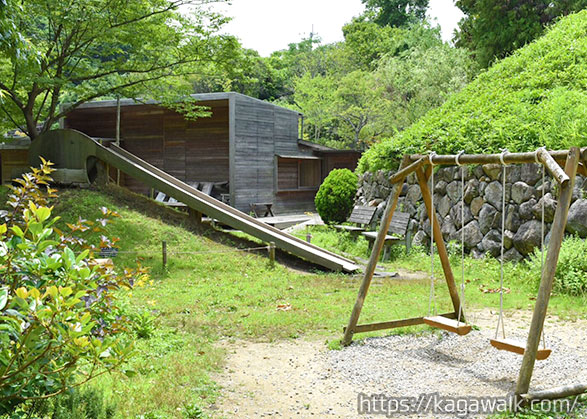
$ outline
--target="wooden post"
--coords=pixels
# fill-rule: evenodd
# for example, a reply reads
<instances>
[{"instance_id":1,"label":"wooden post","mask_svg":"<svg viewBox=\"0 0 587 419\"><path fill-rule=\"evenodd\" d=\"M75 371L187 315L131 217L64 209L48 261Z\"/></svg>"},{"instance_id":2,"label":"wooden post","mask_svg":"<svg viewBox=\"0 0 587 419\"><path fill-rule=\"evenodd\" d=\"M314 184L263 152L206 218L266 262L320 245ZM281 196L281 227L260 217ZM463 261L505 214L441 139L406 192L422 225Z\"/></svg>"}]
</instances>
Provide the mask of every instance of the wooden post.
<instances>
[{"instance_id":1,"label":"wooden post","mask_svg":"<svg viewBox=\"0 0 587 419\"><path fill-rule=\"evenodd\" d=\"M559 165L546 150L545 148L541 148L536 151L537 158L546 168L552 176L560 185L564 185L570 180L568 176Z\"/></svg>"},{"instance_id":2,"label":"wooden post","mask_svg":"<svg viewBox=\"0 0 587 419\"><path fill-rule=\"evenodd\" d=\"M432 206L431 192L427 183L428 178L423 170L419 169L416 170L416 174L423 198L429 216L431 226L434 230L434 237L446 282L454 309L457 314L461 308L459 293L450 264L450 262L439 223L436 214L435 210ZM461 312L461 321L465 321L464 313Z\"/></svg>"},{"instance_id":3,"label":"wooden post","mask_svg":"<svg viewBox=\"0 0 587 419\"><path fill-rule=\"evenodd\" d=\"M380 228L372 250L368 264L365 270L364 277L361 285L358 294L348 325L345 330L341 345L347 346L351 343L355 327L356 327L365 299L377 265L394 212L397 205L398 199L402 189L405 178L401 178L395 184L389 197L385 211L381 221ZM405 156L400 167L400 171L408 165L408 156Z\"/></svg>"},{"instance_id":4,"label":"wooden post","mask_svg":"<svg viewBox=\"0 0 587 419\"><path fill-rule=\"evenodd\" d=\"M276 247L275 242L270 242L269 245L268 250L270 265L270 266L272 270L275 266L275 253Z\"/></svg>"},{"instance_id":5,"label":"wooden post","mask_svg":"<svg viewBox=\"0 0 587 419\"><path fill-rule=\"evenodd\" d=\"M311 243L312 238L312 234L308 232L306 235L306 241L309 243Z\"/></svg>"},{"instance_id":6,"label":"wooden post","mask_svg":"<svg viewBox=\"0 0 587 419\"><path fill-rule=\"evenodd\" d=\"M535 306L525 351L520 370L516 390L516 396L520 397L528 392L544 324L561 246L564 236L569 208L571 201L579 158L579 148L574 147L569 150L565 166L565 173L569 176L570 181L561 186L561 190L551 230L551 236Z\"/></svg>"},{"instance_id":7,"label":"wooden post","mask_svg":"<svg viewBox=\"0 0 587 419\"><path fill-rule=\"evenodd\" d=\"M162 242L162 266L165 268L167 264L167 243L164 239Z\"/></svg>"},{"instance_id":8,"label":"wooden post","mask_svg":"<svg viewBox=\"0 0 587 419\"><path fill-rule=\"evenodd\" d=\"M188 213L189 217L199 224L203 223L202 222L202 213L193 209L188 207Z\"/></svg>"},{"instance_id":9,"label":"wooden post","mask_svg":"<svg viewBox=\"0 0 587 419\"><path fill-rule=\"evenodd\" d=\"M120 98L118 95L117 100L117 109L116 130L116 145L120 147L120 129L121 113L120 102ZM117 175L116 180L116 182L118 186L120 185L120 181L121 175L120 171L117 167L116 171Z\"/></svg>"}]
</instances>

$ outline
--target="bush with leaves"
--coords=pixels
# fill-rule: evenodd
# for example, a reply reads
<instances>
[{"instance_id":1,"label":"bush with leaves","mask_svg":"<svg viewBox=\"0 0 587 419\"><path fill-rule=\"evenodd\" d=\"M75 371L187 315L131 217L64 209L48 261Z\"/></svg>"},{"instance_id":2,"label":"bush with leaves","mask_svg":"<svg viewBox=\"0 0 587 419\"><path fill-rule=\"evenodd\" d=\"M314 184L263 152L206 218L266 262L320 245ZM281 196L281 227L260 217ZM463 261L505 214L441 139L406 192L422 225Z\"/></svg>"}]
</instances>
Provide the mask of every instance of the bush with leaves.
<instances>
[{"instance_id":1,"label":"bush with leaves","mask_svg":"<svg viewBox=\"0 0 587 419\"><path fill-rule=\"evenodd\" d=\"M587 295L587 241L576 236L569 236L563 241L560 252L557 266L553 288L555 292L574 296ZM540 279L541 254L538 248L531 257L530 261L530 265L535 274L536 278Z\"/></svg>"},{"instance_id":2,"label":"bush with leaves","mask_svg":"<svg viewBox=\"0 0 587 419\"><path fill-rule=\"evenodd\" d=\"M352 210L357 189L358 180L357 175L347 169L336 169L331 171L322 184L315 198L315 204L318 212L323 221L327 224L342 223L348 218Z\"/></svg>"},{"instance_id":3,"label":"bush with leaves","mask_svg":"<svg viewBox=\"0 0 587 419\"><path fill-rule=\"evenodd\" d=\"M8 205L13 211L3 213L4 222L0 227L0 413L10 412L23 402L49 398L82 384L99 375L119 367L132 352L132 341L125 332L133 325L117 308L117 301L122 291L146 279L146 270L140 267L117 274L112 264L99 262L93 256L98 247L89 243L86 233L103 234L104 228L116 214L102 207L103 218L93 222L80 219L74 224L67 225L71 232L66 233L54 227L59 217L52 217L52 208L49 204L56 191L50 188L51 163L43 161L43 165L17 180L8 197ZM116 241L102 235L99 247L113 246Z\"/></svg>"}]
</instances>

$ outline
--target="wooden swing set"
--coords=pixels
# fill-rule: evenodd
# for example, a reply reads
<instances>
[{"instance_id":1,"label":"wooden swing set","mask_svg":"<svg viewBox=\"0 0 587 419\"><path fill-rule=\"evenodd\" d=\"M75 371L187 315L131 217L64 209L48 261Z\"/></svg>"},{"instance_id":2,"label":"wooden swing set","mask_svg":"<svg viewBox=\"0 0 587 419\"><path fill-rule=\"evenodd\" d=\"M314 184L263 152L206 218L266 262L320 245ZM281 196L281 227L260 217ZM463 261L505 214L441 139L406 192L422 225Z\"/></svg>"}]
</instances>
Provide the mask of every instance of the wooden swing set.
<instances>
[{"instance_id":1,"label":"wooden swing set","mask_svg":"<svg viewBox=\"0 0 587 419\"><path fill-rule=\"evenodd\" d=\"M566 226L576 175L580 173L587 176L587 148L580 149L575 147L568 150L548 151L543 147L533 152L511 153L506 150L499 154L474 154L438 155L432 152L427 155L405 155L399 169L389 180L393 186L358 294L342 342L345 346L350 344L354 334L424 324L463 336L472 331L465 314L464 249L464 201L461 202L461 277L460 296L450 264L448 255L434 207L434 166L459 166L461 170L461 200L464 196L465 178L465 165L498 164L502 165L502 225L500 295L500 311L495 336L489 343L495 348L523 355L516 388L516 396L529 400L538 395L528 392L536 360L546 359L552 351L546 347L543 330L557 264ZM505 195L506 169L509 164L540 163L543 169L543 183L546 169L559 186L560 192L551 231L551 236L545 256L542 240L542 274L527 340L524 344L506 338L503 317L504 272L503 268L505 209ZM430 253L431 261L429 310L427 316L367 324L357 324L383 247L385 237L393 216L406 177L412 173L416 175L430 221ZM436 313L434 281L434 243L438 253L454 311L441 314ZM542 219L542 236L544 239L544 202L543 198ZM586 385L575 385L576 392L585 391ZM553 397L560 397L560 390L548 393ZM539 348L541 337L544 344L544 348ZM569 388L565 387L564 395L568 396ZM499 338L500 324L502 333Z\"/></svg>"}]
</instances>

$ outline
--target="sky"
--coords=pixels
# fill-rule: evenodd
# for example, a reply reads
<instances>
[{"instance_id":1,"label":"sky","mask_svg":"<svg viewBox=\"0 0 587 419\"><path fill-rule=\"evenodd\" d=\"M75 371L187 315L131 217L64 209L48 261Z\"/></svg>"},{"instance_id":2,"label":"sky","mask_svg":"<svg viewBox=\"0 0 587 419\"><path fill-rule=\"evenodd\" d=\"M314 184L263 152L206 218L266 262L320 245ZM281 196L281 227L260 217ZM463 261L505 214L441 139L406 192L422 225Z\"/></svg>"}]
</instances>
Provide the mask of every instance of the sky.
<instances>
[{"instance_id":1,"label":"sky","mask_svg":"<svg viewBox=\"0 0 587 419\"><path fill-rule=\"evenodd\" d=\"M312 31L319 36L324 44L343 40L342 27L354 17L359 15L365 10L361 0L232 0L230 4L217 4L212 7L216 10L233 19L222 31L238 37L245 48L255 49L263 56L268 56L274 51L287 48L288 44L298 42L303 38L308 36ZM459 20L463 16L452 0L430 0L429 17L441 26L443 39L450 40Z\"/></svg>"}]
</instances>

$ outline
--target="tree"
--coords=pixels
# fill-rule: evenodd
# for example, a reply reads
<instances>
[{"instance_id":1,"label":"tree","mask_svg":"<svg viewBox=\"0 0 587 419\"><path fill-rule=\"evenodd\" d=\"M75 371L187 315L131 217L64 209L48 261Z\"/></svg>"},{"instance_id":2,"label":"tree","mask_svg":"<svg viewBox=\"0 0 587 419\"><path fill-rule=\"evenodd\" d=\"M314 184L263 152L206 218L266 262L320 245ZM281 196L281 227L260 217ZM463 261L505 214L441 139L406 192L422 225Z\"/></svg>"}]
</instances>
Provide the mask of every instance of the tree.
<instances>
[{"instance_id":1,"label":"tree","mask_svg":"<svg viewBox=\"0 0 587 419\"><path fill-rule=\"evenodd\" d=\"M466 15L459 24L459 31L456 37L457 45L468 48L474 52L479 63L483 67L487 67L496 60L503 58L541 35L545 27L551 23L557 18L587 8L587 0L557 0L553 1L541 0L459 0L455 3Z\"/></svg>"},{"instance_id":2,"label":"tree","mask_svg":"<svg viewBox=\"0 0 587 419\"><path fill-rule=\"evenodd\" d=\"M453 94L465 87L473 78L476 73L477 67L468 50L461 48L456 48L444 43L428 48L417 47L399 56L386 57L382 60L376 73L378 81L383 85L388 99L394 103L394 108L397 114L397 128L401 130L412 124L432 109L440 106Z\"/></svg>"},{"instance_id":3,"label":"tree","mask_svg":"<svg viewBox=\"0 0 587 419\"><path fill-rule=\"evenodd\" d=\"M372 14L374 22L381 26L403 27L416 22L424 21L428 7L429 0L362 0L362 3L366 5L367 12Z\"/></svg>"},{"instance_id":4,"label":"tree","mask_svg":"<svg viewBox=\"0 0 587 419\"><path fill-rule=\"evenodd\" d=\"M373 73L357 70L346 75L340 81L333 97L332 112L340 121L340 130L339 135L349 139L351 149L357 150L364 149L372 139L391 129L389 115L392 115L391 103L384 97L382 85L378 84Z\"/></svg>"},{"instance_id":5,"label":"tree","mask_svg":"<svg viewBox=\"0 0 587 419\"><path fill-rule=\"evenodd\" d=\"M222 16L206 11L202 6L210 0L144 0L140 1L108 0L39 0L32 2L6 0L2 29L8 28L9 37L2 37L0 56L0 110L5 125L9 124L28 134L31 139L50 129L66 113L88 101L103 97L148 97L158 99L170 106L191 91L190 83L185 82L186 76L196 73L211 62L221 62L234 48L237 42L231 37L214 35L225 21Z\"/></svg>"}]
</instances>

